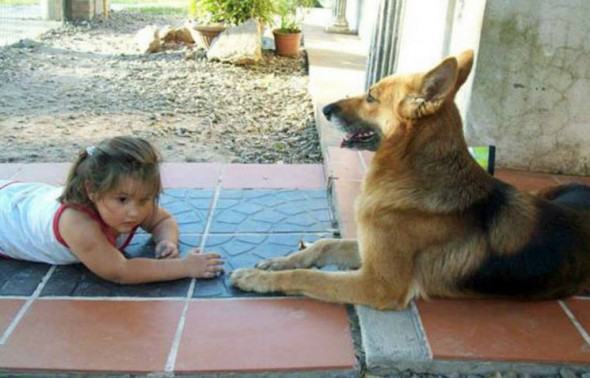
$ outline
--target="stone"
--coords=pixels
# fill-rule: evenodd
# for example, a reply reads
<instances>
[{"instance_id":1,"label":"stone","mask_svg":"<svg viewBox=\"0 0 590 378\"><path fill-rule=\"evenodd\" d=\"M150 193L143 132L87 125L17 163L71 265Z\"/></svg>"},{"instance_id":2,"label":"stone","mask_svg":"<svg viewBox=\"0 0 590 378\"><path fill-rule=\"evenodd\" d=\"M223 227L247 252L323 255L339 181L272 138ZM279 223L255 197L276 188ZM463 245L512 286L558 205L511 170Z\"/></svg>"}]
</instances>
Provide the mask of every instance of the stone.
<instances>
[{"instance_id":1,"label":"stone","mask_svg":"<svg viewBox=\"0 0 590 378\"><path fill-rule=\"evenodd\" d=\"M561 368L559 371L560 377L563 378L577 378L577 375L571 370L567 368Z\"/></svg>"},{"instance_id":2,"label":"stone","mask_svg":"<svg viewBox=\"0 0 590 378\"><path fill-rule=\"evenodd\" d=\"M185 25L184 27L180 27L175 29L175 38L174 38L177 43L192 44L196 43L189 29Z\"/></svg>"},{"instance_id":3,"label":"stone","mask_svg":"<svg viewBox=\"0 0 590 378\"><path fill-rule=\"evenodd\" d=\"M207 53L208 60L218 60L222 62L228 62L237 65L242 65L258 63L262 60L261 38L260 27L257 21L253 20L249 20L237 26L231 27L223 32L213 41Z\"/></svg>"},{"instance_id":4,"label":"stone","mask_svg":"<svg viewBox=\"0 0 590 378\"><path fill-rule=\"evenodd\" d=\"M168 25L166 25L159 30L159 35L160 39L166 43L172 42L176 42L176 29Z\"/></svg>"},{"instance_id":5,"label":"stone","mask_svg":"<svg viewBox=\"0 0 590 378\"><path fill-rule=\"evenodd\" d=\"M135 38L140 51L145 54L153 53L161 51L161 43L159 35L159 28L153 25L149 25L141 29L136 33Z\"/></svg>"}]
</instances>

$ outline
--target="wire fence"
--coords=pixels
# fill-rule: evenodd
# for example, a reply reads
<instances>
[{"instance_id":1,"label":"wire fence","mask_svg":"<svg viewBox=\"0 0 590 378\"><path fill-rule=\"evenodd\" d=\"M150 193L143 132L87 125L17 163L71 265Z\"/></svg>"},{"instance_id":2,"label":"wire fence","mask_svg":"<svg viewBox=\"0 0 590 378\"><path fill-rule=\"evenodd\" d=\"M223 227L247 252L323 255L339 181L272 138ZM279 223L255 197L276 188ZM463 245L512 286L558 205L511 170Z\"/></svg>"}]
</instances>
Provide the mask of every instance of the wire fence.
<instances>
[{"instance_id":1,"label":"wire fence","mask_svg":"<svg viewBox=\"0 0 590 378\"><path fill-rule=\"evenodd\" d=\"M0 0L0 47L12 44L24 39L31 39L59 25L62 19L62 0ZM106 0L110 10L115 11L125 10L134 12L183 17L188 17L189 0Z\"/></svg>"},{"instance_id":2,"label":"wire fence","mask_svg":"<svg viewBox=\"0 0 590 378\"><path fill-rule=\"evenodd\" d=\"M32 38L47 29L51 23L45 23L42 16L44 12L49 12L49 7L52 7L52 2L61 2L61 0L0 0L0 46L10 45L17 42L22 39Z\"/></svg>"}]
</instances>

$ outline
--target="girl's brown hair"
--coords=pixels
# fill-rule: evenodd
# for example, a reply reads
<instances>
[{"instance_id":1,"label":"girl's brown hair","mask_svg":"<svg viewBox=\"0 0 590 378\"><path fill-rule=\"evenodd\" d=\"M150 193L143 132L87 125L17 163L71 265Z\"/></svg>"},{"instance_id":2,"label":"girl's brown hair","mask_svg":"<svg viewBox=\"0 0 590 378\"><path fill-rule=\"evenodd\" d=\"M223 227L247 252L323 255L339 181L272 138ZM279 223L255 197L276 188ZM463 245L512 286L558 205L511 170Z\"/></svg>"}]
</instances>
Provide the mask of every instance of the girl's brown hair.
<instances>
[{"instance_id":1,"label":"girl's brown hair","mask_svg":"<svg viewBox=\"0 0 590 378\"><path fill-rule=\"evenodd\" d=\"M118 136L101 141L98 145L82 150L70 170L64 190L59 199L62 203L85 205L92 206L92 202L88 196L86 185L92 188L94 194L98 199L108 192L115 189L124 178L130 177L139 181L144 185L148 193L153 194L156 203L162 190L159 164L161 160L158 151L147 141L138 137L126 136Z\"/></svg>"}]
</instances>

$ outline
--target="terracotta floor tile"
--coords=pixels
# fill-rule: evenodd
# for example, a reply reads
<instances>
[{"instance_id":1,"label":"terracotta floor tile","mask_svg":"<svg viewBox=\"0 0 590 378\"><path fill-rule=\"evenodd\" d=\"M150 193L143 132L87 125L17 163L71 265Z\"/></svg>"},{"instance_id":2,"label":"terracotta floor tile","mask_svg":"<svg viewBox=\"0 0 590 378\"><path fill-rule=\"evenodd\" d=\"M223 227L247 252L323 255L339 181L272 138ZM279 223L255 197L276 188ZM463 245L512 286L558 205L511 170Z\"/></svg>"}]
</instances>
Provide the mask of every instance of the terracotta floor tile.
<instances>
[{"instance_id":1,"label":"terracotta floor tile","mask_svg":"<svg viewBox=\"0 0 590 378\"><path fill-rule=\"evenodd\" d=\"M109 372L144 373L164 370L174 336L184 304L176 301L144 301L140 302L122 301L50 300L35 302L18 325L0 353L0 369L36 369L64 371L69 370L85 372Z\"/></svg>"},{"instance_id":2,"label":"terracotta floor tile","mask_svg":"<svg viewBox=\"0 0 590 378\"><path fill-rule=\"evenodd\" d=\"M356 222L351 221L353 222L344 222L346 223L340 225L340 230L342 238L356 238L357 236L357 227Z\"/></svg>"},{"instance_id":3,"label":"terracotta floor tile","mask_svg":"<svg viewBox=\"0 0 590 378\"><path fill-rule=\"evenodd\" d=\"M373 158L375 153L371 151L363 151L362 154L361 154L364 160L365 165L367 168L370 164Z\"/></svg>"},{"instance_id":4,"label":"terracotta floor tile","mask_svg":"<svg viewBox=\"0 0 590 378\"><path fill-rule=\"evenodd\" d=\"M12 178L12 176L22 168L23 164L22 164L1 163L0 166L0 180L6 180Z\"/></svg>"},{"instance_id":5,"label":"terracotta floor tile","mask_svg":"<svg viewBox=\"0 0 590 378\"><path fill-rule=\"evenodd\" d=\"M161 167L163 186L167 188L215 188L218 182L222 167L222 163L163 163Z\"/></svg>"},{"instance_id":6,"label":"terracotta floor tile","mask_svg":"<svg viewBox=\"0 0 590 378\"><path fill-rule=\"evenodd\" d=\"M330 176L336 179L349 180L362 180L364 175L364 171L360 161L360 156L358 152L350 150L333 147L328 148L327 164L329 165L328 170Z\"/></svg>"},{"instance_id":7,"label":"terracotta floor tile","mask_svg":"<svg viewBox=\"0 0 590 378\"><path fill-rule=\"evenodd\" d=\"M417 306L435 359L459 359L503 361L590 363L590 346L586 344L560 306L557 301L533 302L517 302L494 300L465 300L434 300L429 302L419 301Z\"/></svg>"},{"instance_id":8,"label":"terracotta floor tile","mask_svg":"<svg viewBox=\"0 0 590 378\"><path fill-rule=\"evenodd\" d=\"M571 311L587 333L590 333L590 300L586 299L577 299L573 298L565 301L566 304Z\"/></svg>"},{"instance_id":9,"label":"terracotta floor tile","mask_svg":"<svg viewBox=\"0 0 590 378\"><path fill-rule=\"evenodd\" d=\"M355 208L354 203L361 191L361 181L356 181L336 179L333 183L333 192L335 196L333 200L337 201L337 208L340 216L339 220L342 222L355 222Z\"/></svg>"},{"instance_id":10,"label":"terracotta floor tile","mask_svg":"<svg viewBox=\"0 0 590 378\"><path fill-rule=\"evenodd\" d=\"M535 191L548 186L553 186L558 184L557 180L552 175L548 174L530 172L513 170L497 169L494 176L499 179L517 187L522 190L529 191Z\"/></svg>"},{"instance_id":11,"label":"terracotta floor tile","mask_svg":"<svg viewBox=\"0 0 590 378\"><path fill-rule=\"evenodd\" d=\"M24 304L25 302L24 300L14 299L0 299L0 338L6 330L9 325L14 318L14 317ZM2 353L2 349L0 347L0 354Z\"/></svg>"},{"instance_id":12,"label":"terracotta floor tile","mask_svg":"<svg viewBox=\"0 0 590 378\"><path fill-rule=\"evenodd\" d=\"M66 181L68 172L71 166L71 163L31 163L29 164L23 164L22 169L13 176L12 179L27 182L41 182L56 185L63 185Z\"/></svg>"},{"instance_id":13,"label":"terracotta floor tile","mask_svg":"<svg viewBox=\"0 0 590 378\"><path fill-rule=\"evenodd\" d=\"M282 370L351 370L356 364L349 327L348 317L344 306L324 303L307 299L294 298L292 299L260 299L238 300L200 301L191 303L187 315L184 331L177 358L175 371L180 373L228 371L237 372L248 372Z\"/></svg>"},{"instance_id":14,"label":"terracotta floor tile","mask_svg":"<svg viewBox=\"0 0 590 378\"><path fill-rule=\"evenodd\" d=\"M255 164L231 164L224 166L223 171L222 188L266 188L271 189L275 188L292 189L321 189L326 187L326 181L322 164L297 164L289 165Z\"/></svg>"}]
</instances>

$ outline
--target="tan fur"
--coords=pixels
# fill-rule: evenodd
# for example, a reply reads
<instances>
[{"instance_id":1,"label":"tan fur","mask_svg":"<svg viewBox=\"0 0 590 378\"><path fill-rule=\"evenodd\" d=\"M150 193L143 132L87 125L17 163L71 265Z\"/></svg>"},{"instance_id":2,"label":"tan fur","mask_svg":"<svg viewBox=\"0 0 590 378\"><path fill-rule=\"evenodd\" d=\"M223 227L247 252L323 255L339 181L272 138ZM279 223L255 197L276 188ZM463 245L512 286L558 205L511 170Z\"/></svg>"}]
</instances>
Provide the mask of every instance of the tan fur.
<instances>
[{"instance_id":1,"label":"tan fur","mask_svg":"<svg viewBox=\"0 0 590 378\"><path fill-rule=\"evenodd\" d=\"M481 268L491 250L499 256L510 256L521 252L531 240L539 215L539 199L509 188L504 191L503 205L498 207L486 234L475 232L474 218L465 214L495 191L497 181L480 168L469 154L463 135L460 115L454 103L454 96L469 75L473 62L473 51L467 51L457 58L447 58L427 73L387 77L371 87L366 95L337 101L326 111L345 132L354 132L354 127L374 131L381 136L381 141L362 185L362 190L356 202L356 216L358 240L322 240L303 250L284 258L274 259L258 264L256 269L238 269L231 276L232 284L244 290L263 292L277 291L292 294L300 294L326 301L368 305L380 309L402 309L415 295L449 297L481 297L481 293L465 288L461 283ZM340 272L330 272L308 269L330 264L339 265L351 270ZM572 291L581 285L579 280L572 285ZM586 235L579 240L590 243L590 238ZM590 270L590 263L583 268Z\"/></svg>"}]
</instances>

